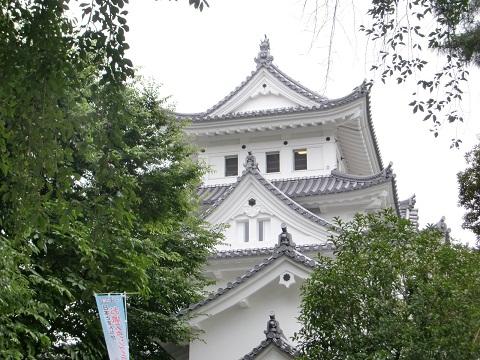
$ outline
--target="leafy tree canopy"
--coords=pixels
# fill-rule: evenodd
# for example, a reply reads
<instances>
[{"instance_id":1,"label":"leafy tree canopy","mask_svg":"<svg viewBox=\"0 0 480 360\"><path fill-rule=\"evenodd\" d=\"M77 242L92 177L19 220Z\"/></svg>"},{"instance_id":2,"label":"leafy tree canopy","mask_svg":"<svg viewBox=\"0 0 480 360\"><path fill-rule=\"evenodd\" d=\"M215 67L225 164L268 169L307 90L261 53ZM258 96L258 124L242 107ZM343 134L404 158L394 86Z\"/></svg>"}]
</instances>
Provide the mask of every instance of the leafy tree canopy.
<instances>
[{"instance_id":1,"label":"leafy tree canopy","mask_svg":"<svg viewBox=\"0 0 480 360\"><path fill-rule=\"evenodd\" d=\"M464 216L464 220L463 227L471 230L477 235L477 245L480 246L480 147L478 144L473 150L466 154L467 168L463 171L457 174L459 185L459 204L463 206L468 211Z\"/></svg>"},{"instance_id":2,"label":"leafy tree canopy","mask_svg":"<svg viewBox=\"0 0 480 360\"><path fill-rule=\"evenodd\" d=\"M133 74L131 61L125 58L127 26L125 0L95 1L80 4L84 18L74 20L68 8L69 1L39 0L2 0L0 9L0 180L0 359L102 359L106 354L93 296L94 292L125 291L139 293L130 298L129 317L132 358L151 359L164 358L161 341L183 341L190 335L184 324L172 314L198 298L205 283L200 270L220 233L193 216L196 206L195 191L203 171L190 159L193 151L184 138L182 127L166 110L156 88L129 81Z\"/></svg>"},{"instance_id":3,"label":"leafy tree canopy","mask_svg":"<svg viewBox=\"0 0 480 360\"><path fill-rule=\"evenodd\" d=\"M352 222L345 223L339 222L340 235L333 239L336 246L335 259L320 256L320 264L304 287L300 319L303 325L298 335L305 359L412 359L478 359L480 355L480 305L478 301L480 294L480 252L462 246L445 243L443 236L435 227L418 231L406 220L398 218L390 210L377 214L357 215Z\"/></svg>"}]
</instances>

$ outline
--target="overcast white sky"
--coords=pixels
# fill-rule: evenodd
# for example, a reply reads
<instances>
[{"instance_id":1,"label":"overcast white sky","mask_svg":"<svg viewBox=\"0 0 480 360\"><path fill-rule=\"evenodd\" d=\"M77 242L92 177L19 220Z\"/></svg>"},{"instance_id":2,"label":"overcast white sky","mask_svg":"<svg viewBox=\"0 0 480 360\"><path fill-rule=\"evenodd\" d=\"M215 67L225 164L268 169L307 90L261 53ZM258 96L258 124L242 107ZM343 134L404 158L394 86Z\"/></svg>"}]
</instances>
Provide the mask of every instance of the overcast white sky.
<instances>
[{"instance_id":1,"label":"overcast white sky","mask_svg":"<svg viewBox=\"0 0 480 360\"><path fill-rule=\"evenodd\" d=\"M164 96L170 95L179 112L193 112L206 110L225 96L243 81L255 68L254 58L257 54L259 43L265 33L269 37L275 64L286 73L306 86L331 98L340 97L349 93L366 78L372 77L368 70L375 54L373 49L366 49L366 38L357 30L363 21L368 1L355 1L344 0L337 13L336 35L333 42L332 57L328 82L325 81L330 26L325 28L314 40L313 30L314 26L308 9L303 9L304 1L288 0L209 0L210 6L201 13L188 5L188 1L143 0L133 2L129 7L128 21L131 29L127 39L131 47L129 56L141 74L154 79L163 85ZM396 174L399 197L403 199L416 194L421 226L436 222L444 215L455 239L473 244L475 238L472 233L461 229L463 210L457 206L458 196L456 173L465 168L464 153L477 143L476 134L480 132L480 70L473 69L461 110L466 120L463 125L446 127L437 140L430 134L428 125L412 114L409 105L415 86L375 85L372 91L372 116L384 165L391 161ZM458 135L464 142L460 151L449 149L450 139ZM432 62L440 64L437 56L432 54Z\"/></svg>"}]
</instances>

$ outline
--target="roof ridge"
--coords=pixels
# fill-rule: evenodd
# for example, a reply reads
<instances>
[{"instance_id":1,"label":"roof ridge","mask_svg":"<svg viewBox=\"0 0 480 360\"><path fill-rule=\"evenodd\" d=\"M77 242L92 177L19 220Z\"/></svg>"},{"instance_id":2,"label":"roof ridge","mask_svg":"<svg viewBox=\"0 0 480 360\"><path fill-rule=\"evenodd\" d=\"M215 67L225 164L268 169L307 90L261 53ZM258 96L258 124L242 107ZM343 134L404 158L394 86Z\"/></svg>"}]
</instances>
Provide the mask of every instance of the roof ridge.
<instances>
[{"instance_id":1,"label":"roof ridge","mask_svg":"<svg viewBox=\"0 0 480 360\"><path fill-rule=\"evenodd\" d=\"M234 183L223 183L221 184L217 184L205 185L201 185L198 187L199 189L208 188L223 187L227 187L232 185Z\"/></svg>"},{"instance_id":2,"label":"roof ridge","mask_svg":"<svg viewBox=\"0 0 480 360\"><path fill-rule=\"evenodd\" d=\"M341 106L357 99L363 96L368 96L368 92L362 91L362 86L358 86L350 93L342 97L334 99L328 99L311 106L305 106L285 107L269 109L255 110L244 112L229 113L221 115L212 115L208 112L190 114L182 113L174 113L180 118L190 118L194 121L210 121L237 118L243 118L272 115L308 112L326 110L333 108L337 106ZM259 68L260 70L263 66Z\"/></svg>"},{"instance_id":3,"label":"roof ridge","mask_svg":"<svg viewBox=\"0 0 480 360\"><path fill-rule=\"evenodd\" d=\"M237 257L246 256L265 255L273 253L276 247L275 246L271 247L263 247L253 248L237 249L233 249L223 250L217 251L210 256L210 258L218 259L222 258ZM296 251L303 255L302 251L311 251L322 250L324 249L329 250L334 249L333 243L325 242L327 243L315 244L302 244L294 246Z\"/></svg>"},{"instance_id":4,"label":"roof ridge","mask_svg":"<svg viewBox=\"0 0 480 360\"><path fill-rule=\"evenodd\" d=\"M328 178L333 176L330 174L326 175L315 175L299 177L292 177L277 179L273 179L269 181L273 182L281 182L297 180L305 180L323 178Z\"/></svg>"},{"instance_id":5,"label":"roof ridge","mask_svg":"<svg viewBox=\"0 0 480 360\"><path fill-rule=\"evenodd\" d=\"M291 83L304 91L308 94L307 97L312 100L316 101L317 103L321 103L327 100L328 100L328 98L322 95L317 92L310 89L291 77L285 73L279 68L272 63L266 68L269 70L274 70L274 72L276 72L271 74L278 78L276 74L277 73Z\"/></svg>"},{"instance_id":6,"label":"roof ridge","mask_svg":"<svg viewBox=\"0 0 480 360\"><path fill-rule=\"evenodd\" d=\"M390 163L388 167L384 169L377 173L370 175L359 175L344 173L341 172L336 169L333 169L330 174L334 177L346 180L361 181L365 181L374 180L379 178L383 178L387 179L388 178L395 177L395 176L392 171L392 163Z\"/></svg>"}]
</instances>

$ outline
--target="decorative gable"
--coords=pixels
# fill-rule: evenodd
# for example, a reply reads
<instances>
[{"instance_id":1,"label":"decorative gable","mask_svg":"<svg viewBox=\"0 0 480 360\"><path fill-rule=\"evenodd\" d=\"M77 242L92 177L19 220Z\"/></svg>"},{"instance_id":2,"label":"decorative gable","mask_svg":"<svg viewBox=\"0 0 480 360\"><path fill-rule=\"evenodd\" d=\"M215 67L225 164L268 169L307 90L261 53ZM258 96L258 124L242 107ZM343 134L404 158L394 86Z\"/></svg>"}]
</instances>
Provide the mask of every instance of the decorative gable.
<instances>
[{"instance_id":1,"label":"decorative gable","mask_svg":"<svg viewBox=\"0 0 480 360\"><path fill-rule=\"evenodd\" d=\"M260 67L243 87L236 92L227 102L211 113L211 116L220 116L228 114L241 113L255 111L285 108L305 107L314 106L318 103L293 90L278 78L273 75L271 69L264 67Z\"/></svg>"},{"instance_id":2,"label":"decorative gable","mask_svg":"<svg viewBox=\"0 0 480 360\"><path fill-rule=\"evenodd\" d=\"M255 111L263 111L277 109L308 108L321 104L327 99L297 82L284 73L272 63L273 57L270 53L270 44L268 39L265 35L265 39L261 41L259 54L255 59L258 68L250 74L237 88L214 106L202 113L190 114L176 114L181 118L197 118L216 117L235 114L240 114Z\"/></svg>"},{"instance_id":3,"label":"decorative gable","mask_svg":"<svg viewBox=\"0 0 480 360\"><path fill-rule=\"evenodd\" d=\"M239 249L243 248L272 247L276 242L276 236L271 233L270 229L279 228L281 223L288 219L288 224L294 237L301 240L301 244L319 244L326 243L330 236L335 226L309 211L288 197L270 182L265 179L259 172L255 157L250 153L247 158L242 176L208 209L205 215L206 220L214 224L228 224L229 228L225 232L225 242L218 246L218 250L233 248Z\"/></svg>"}]
</instances>

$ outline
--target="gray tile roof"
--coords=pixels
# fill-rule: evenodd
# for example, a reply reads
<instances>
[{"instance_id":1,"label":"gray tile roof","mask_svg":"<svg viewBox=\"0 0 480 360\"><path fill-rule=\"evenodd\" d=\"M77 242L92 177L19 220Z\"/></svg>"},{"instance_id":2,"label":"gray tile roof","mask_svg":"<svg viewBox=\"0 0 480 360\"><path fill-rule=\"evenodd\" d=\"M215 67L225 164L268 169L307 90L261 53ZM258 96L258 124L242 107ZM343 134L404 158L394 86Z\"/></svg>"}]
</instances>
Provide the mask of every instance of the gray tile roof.
<instances>
[{"instance_id":1,"label":"gray tile roof","mask_svg":"<svg viewBox=\"0 0 480 360\"><path fill-rule=\"evenodd\" d=\"M253 256L259 256L270 255L274 253L276 247L265 247L261 248L238 249L217 251L210 256L210 259L220 259L233 258ZM296 245L295 250L301 253L317 251L323 251L334 250L334 247L332 243L326 243L322 244L316 244Z\"/></svg>"},{"instance_id":2,"label":"gray tile roof","mask_svg":"<svg viewBox=\"0 0 480 360\"><path fill-rule=\"evenodd\" d=\"M271 345L276 346L280 350L293 358L299 355L299 352L292 346L288 344L284 339L278 339L267 339L262 341L258 346L253 349L239 360L249 360L257 358L263 351Z\"/></svg>"},{"instance_id":3,"label":"gray tile roof","mask_svg":"<svg viewBox=\"0 0 480 360\"><path fill-rule=\"evenodd\" d=\"M375 185L392 182L394 205L398 216L405 217L406 214L405 207L402 209L398 200L398 195L395 175L392 170L392 162L378 174L367 176L361 176L346 174L333 170L329 176L324 176L296 178L268 181L259 172L258 166L255 161L255 166L246 168L234 184L225 184L199 187L198 193L204 209L203 216L206 217L216 209L234 190L246 175L250 173L263 185L271 192L295 211L314 222L332 229L336 229L334 225L312 213L294 201L293 199L298 198L317 195L325 195L365 189ZM418 223L418 209L411 209L408 213L410 221Z\"/></svg>"},{"instance_id":4,"label":"gray tile roof","mask_svg":"<svg viewBox=\"0 0 480 360\"><path fill-rule=\"evenodd\" d=\"M236 288L276 261L278 259L282 257L287 257L295 262L307 267L312 268L318 265L316 261L304 255L295 249L295 247L290 245L277 245L274 249L271 255L247 271L242 275L236 278L234 281L227 283L226 287L217 289L217 291L212 293L203 300L188 307L180 311L180 315L186 314L191 311L195 310L215 300L231 290Z\"/></svg>"},{"instance_id":5,"label":"gray tile roof","mask_svg":"<svg viewBox=\"0 0 480 360\"><path fill-rule=\"evenodd\" d=\"M380 173L370 176L358 176L346 174L333 170L330 175L324 176L318 176L272 180L271 184L290 198L295 199L295 198L338 193L353 191L367 188L379 184L391 181L393 175L391 171L381 171ZM213 204L225 194L234 184L223 184L225 185L207 186L203 186L198 189L198 193L203 205L209 205Z\"/></svg>"},{"instance_id":6,"label":"gray tile roof","mask_svg":"<svg viewBox=\"0 0 480 360\"><path fill-rule=\"evenodd\" d=\"M229 98L222 100L223 103L208 110L202 113L194 113L190 114L182 113L176 113L177 118L186 118L190 119L194 122L201 122L222 120L247 118L268 116L275 115L292 114L310 112L332 109L333 108L347 104L359 98L366 96L364 90L361 86L354 89L353 92L346 96L336 99L329 100L325 99L321 101L318 105L308 106L302 106L288 107L269 109L251 111L234 113L229 113L221 115L211 115L215 110L226 102ZM258 70L253 73L252 77Z\"/></svg>"},{"instance_id":7,"label":"gray tile roof","mask_svg":"<svg viewBox=\"0 0 480 360\"><path fill-rule=\"evenodd\" d=\"M204 218L211 214L216 208L220 206L243 180L249 174L253 175L259 183L263 185L266 189L274 195L285 204L293 210L305 218L315 223L333 230L336 227L331 223L312 213L287 196L275 186L260 174L255 158L250 152L246 159L245 168L241 175L234 184L229 185L228 188L218 190L218 194L215 198L203 212L203 216Z\"/></svg>"},{"instance_id":8,"label":"gray tile roof","mask_svg":"<svg viewBox=\"0 0 480 360\"><path fill-rule=\"evenodd\" d=\"M277 320L275 318L275 314L270 315L270 319L267 323L267 328L264 332L267 338L261 342L258 346L254 348L247 354L243 356L240 360L250 360L255 359L259 355L267 348L271 345L277 347L281 351L293 358L299 355L299 353L296 348L287 343L282 331Z\"/></svg>"}]
</instances>

